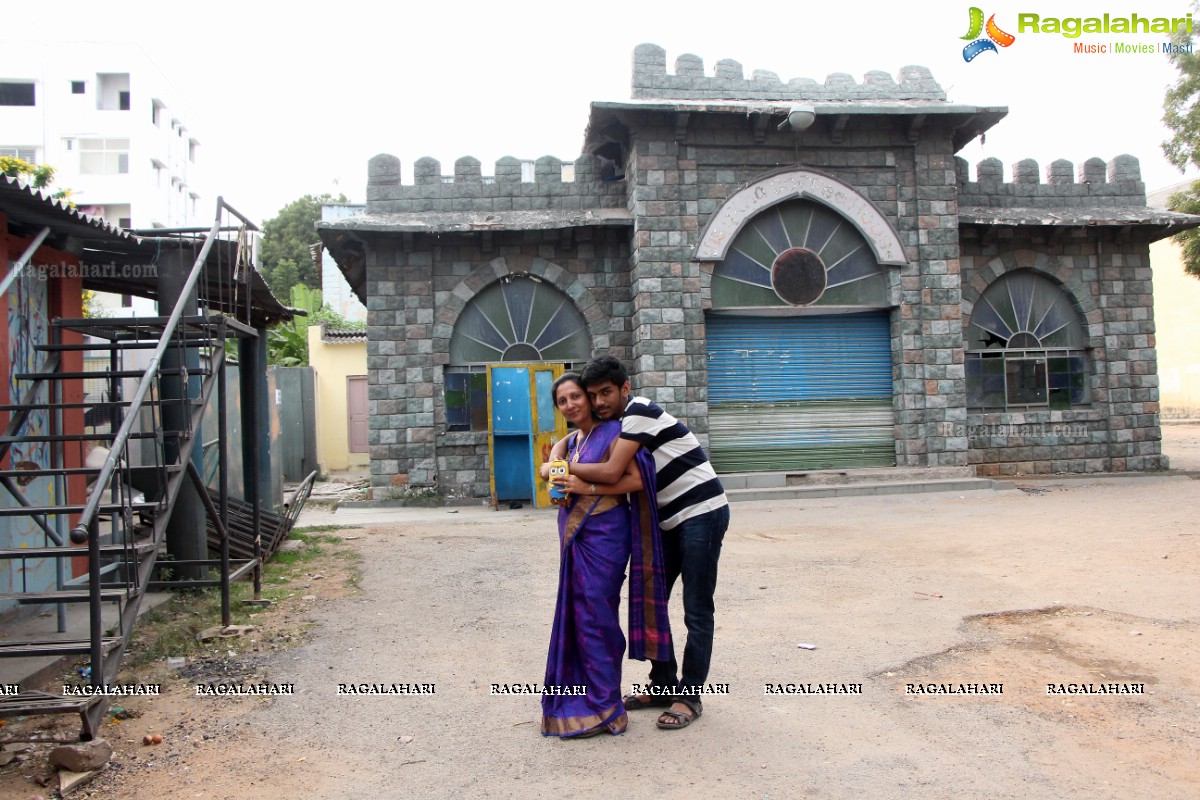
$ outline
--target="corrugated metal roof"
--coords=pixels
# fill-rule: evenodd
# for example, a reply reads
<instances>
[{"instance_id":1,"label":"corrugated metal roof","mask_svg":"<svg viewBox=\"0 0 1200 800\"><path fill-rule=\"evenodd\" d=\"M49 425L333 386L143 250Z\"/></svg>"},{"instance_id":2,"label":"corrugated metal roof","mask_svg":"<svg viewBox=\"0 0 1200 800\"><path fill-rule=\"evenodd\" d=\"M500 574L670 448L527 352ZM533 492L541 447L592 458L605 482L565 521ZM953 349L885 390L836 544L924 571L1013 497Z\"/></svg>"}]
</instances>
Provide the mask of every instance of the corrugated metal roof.
<instances>
[{"instance_id":1,"label":"corrugated metal roof","mask_svg":"<svg viewBox=\"0 0 1200 800\"><path fill-rule=\"evenodd\" d=\"M7 216L9 230L19 235L32 236L46 226L52 231L44 246L77 254L81 264L99 268L83 271L82 284L85 289L158 299L158 282L155 270L122 269L118 267L156 265L163 239L141 238L101 217L86 214L71 206L6 175L0 175L0 211ZM267 326L293 317L292 312L275 298L260 273L254 270L250 276L250 320L245 319L246 301L233 280L237 262L237 241L218 240L209 252L206 293L212 306L258 326ZM199 249L201 236L178 238L178 246Z\"/></svg>"},{"instance_id":2,"label":"corrugated metal roof","mask_svg":"<svg viewBox=\"0 0 1200 800\"><path fill-rule=\"evenodd\" d=\"M367 342L367 332L365 329L359 330L342 330L330 329L322 324L322 341L327 344L338 344L361 343Z\"/></svg>"},{"instance_id":3,"label":"corrugated metal roof","mask_svg":"<svg viewBox=\"0 0 1200 800\"><path fill-rule=\"evenodd\" d=\"M100 217L86 214L62 200L57 200L18 179L5 175L0 175L0 208L12 218L38 228L50 226L55 232L64 232L87 241L102 241L113 244L126 242L135 247L139 241L136 236Z\"/></svg>"}]
</instances>

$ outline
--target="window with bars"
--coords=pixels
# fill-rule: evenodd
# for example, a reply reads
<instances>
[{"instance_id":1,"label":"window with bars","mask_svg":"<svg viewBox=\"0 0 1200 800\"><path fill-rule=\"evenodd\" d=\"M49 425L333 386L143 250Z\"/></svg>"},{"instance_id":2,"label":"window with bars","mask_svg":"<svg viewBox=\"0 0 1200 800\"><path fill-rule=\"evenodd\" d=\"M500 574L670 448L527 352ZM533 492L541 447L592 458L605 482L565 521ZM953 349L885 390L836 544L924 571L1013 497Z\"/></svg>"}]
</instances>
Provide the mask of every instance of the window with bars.
<instances>
[{"instance_id":1,"label":"window with bars","mask_svg":"<svg viewBox=\"0 0 1200 800\"><path fill-rule=\"evenodd\" d=\"M1057 283L1032 270L1017 270L1000 277L987 288L976 303L968 326L965 365L968 406L973 409L1022 411L1042 408L1059 410L1088 405L1087 383L1089 364L1088 342L1081 316L1067 292Z\"/></svg>"},{"instance_id":2,"label":"window with bars","mask_svg":"<svg viewBox=\"0 0 1200 800\"><path fill-rule=\"evenodd\" d=\"M481 365L462 367L448 366L444 368L443 377L448 431L488 431L488 390L486 366ZM585 361L563 364L565 370L580 372Z\"/></svg>"},{"instance_id":3,"label":"window with bars","mask_svg":"<svg viewBox=\"0 0 1200 800\"><path fill-rule=\"evenodd\" d=\"M1087 352L1074 350L1006 350L997 352L967 353L965 366L969 407L982 410L1029 410L1043 408L1062 410L1087 404Z\"/></svg>"},{"instance_id":4,"label":"window with bars","mask_svg":"<svg viewBox=\"0 0 1200 800\"><path fill-rule=\"evenodd\" d=\"M488 430L487 392L487 380L486 367L476 366L474 367L446 367L443 377L447 419L447 431Z\"/></svg>"}]
</instances>

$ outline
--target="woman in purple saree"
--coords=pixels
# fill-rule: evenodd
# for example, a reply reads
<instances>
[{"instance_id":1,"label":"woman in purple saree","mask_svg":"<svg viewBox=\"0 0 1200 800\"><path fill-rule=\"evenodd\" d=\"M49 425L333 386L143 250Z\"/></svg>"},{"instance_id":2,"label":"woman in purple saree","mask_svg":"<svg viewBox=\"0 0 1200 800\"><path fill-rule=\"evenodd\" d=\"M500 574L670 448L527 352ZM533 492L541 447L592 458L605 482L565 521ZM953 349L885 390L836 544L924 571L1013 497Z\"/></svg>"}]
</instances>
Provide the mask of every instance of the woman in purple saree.
<instances>
[{"instance_id":1,"label":"woman in purple saree","mask_svg":"<svg viewBox=\"0 0 1200 800\"><path fill-rule=\"evenodd\" d=\"M671 649L654 487L655 470L651 458L642 451L618 484L594 485L568 475L565 485L570 493L559 511L560 559L559 586L544 683L541 728L543 735L578 739L607 731L615 736L625 731L628 721L621 697L621 668L626 642L619 623L620 590L624 581L626 563L631 565L629 612L629 658L640 659L665 657ZM603 461L620 432L620 421L597 422L579 378L570 372L555 382L553 398L560 412L578 428L568 447L568 463Z\"/></svg>"}]
</instances>

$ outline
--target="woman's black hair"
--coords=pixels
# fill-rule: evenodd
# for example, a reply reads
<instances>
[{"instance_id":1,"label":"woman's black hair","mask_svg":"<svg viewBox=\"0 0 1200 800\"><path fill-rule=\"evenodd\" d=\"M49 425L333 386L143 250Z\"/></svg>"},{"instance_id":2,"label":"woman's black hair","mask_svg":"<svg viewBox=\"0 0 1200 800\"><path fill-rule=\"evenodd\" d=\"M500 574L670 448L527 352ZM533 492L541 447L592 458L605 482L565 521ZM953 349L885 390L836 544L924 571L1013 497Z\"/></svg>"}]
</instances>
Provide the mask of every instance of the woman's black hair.
<instances>
[{"instance_id":1,"label":"woman's black hair","mask_svg":"<svg viewBox=\"0 0 1200 800\"><path fill-rule=\"evenodd\" d=\"M579 385L586 393L586 389L579 374L575 372L569 371L563 373L560 377L555 380L552 385L552 400L555 406L557 406L557 391L561 384L572 381Z\"/></svg>"}]
</instances>

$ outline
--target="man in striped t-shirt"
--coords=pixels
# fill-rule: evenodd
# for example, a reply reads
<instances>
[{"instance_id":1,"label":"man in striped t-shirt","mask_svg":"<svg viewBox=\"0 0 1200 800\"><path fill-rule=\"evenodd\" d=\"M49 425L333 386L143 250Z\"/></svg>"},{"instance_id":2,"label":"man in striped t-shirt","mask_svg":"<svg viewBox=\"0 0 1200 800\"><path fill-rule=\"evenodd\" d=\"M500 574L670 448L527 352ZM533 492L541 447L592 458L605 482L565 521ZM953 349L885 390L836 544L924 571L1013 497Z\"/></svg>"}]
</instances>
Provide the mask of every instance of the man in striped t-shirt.
<instances>
[{"instance_id":1,"label":"man in striped t-shirt","mask_svg":"<svg viewBox=\"0 0 1200 800\"><path fill-rule=\"evenodd\" d=\"M653 661L650 676L651 691L626 697L626 708L668 707L659 718L657 726L666 730L685 727L702 714L701 694L707 679L711 660L714 625L714 597L721 545L729 522L729 506L724 490L699 442L688 427L645 397L631 397L628 375L618 358L603 355L586 364L580 376L597 414L604 419L621 418L622 431L606 463L571 464L571 471L582 480L614 484L641 446L655 458L657 493L668 594L679 576L683 579L684 620L688 632L681 674L674 656L667 662Z\"/></svg>"}]
</instances>

